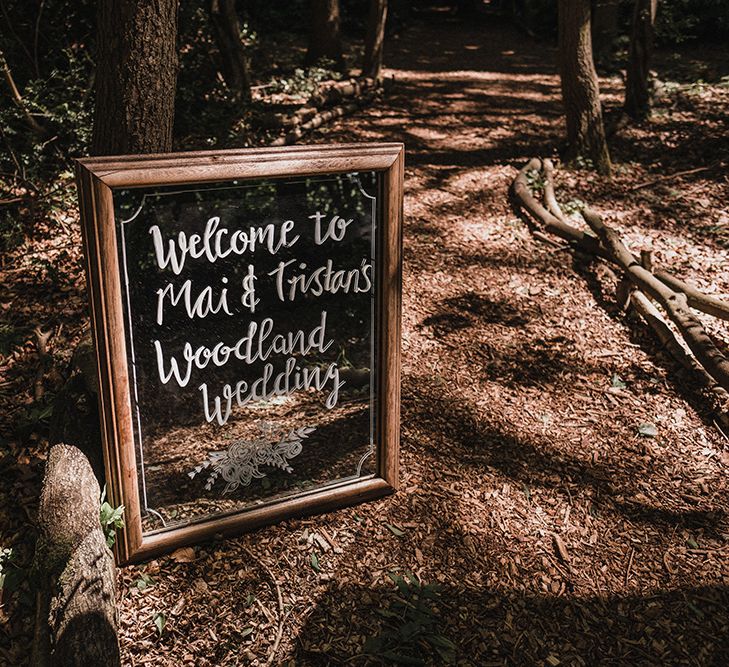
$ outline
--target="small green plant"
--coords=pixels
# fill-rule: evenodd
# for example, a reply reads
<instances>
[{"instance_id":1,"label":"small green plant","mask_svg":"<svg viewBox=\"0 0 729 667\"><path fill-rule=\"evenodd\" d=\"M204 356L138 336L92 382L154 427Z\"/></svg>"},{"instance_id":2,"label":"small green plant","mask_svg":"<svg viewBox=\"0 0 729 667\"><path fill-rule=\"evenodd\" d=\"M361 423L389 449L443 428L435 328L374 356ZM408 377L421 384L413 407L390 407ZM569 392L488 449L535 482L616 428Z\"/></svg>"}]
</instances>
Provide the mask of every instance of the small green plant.
<instances>
[{"instance_id":1,"label":"small green plant","mask_svg":"<svg viewBox=\"0 0 729 667\"><path fill-rule=\"evenodd\" d=\"M333 69L333 63L322 59L317 66L306 69L299 68L295 69L292 75L288 77L284 77L274 80L268 89L275 93L284 93L295 96L305 97L309 97L318 91L320 83L324 81L335 80L339 80L343 77L341 73Z\"/></svg>"},{"instance_id":2,"label":"small green plant","mask_svg":"<svg viewBox=\"0 0 729 667\"><path fill-rule=\"evenodd\" d=\"M123 518L124 506L122 505L116 508L112 507L106 500L106 488L105 486L101 496L100 517L100 522L106 538L106 543L109 548L113 547L116 537L116 530L124 527L124 522Z\"/></svg>"},{"instance_id":3,"label":"small green plant","mask_svg":"<svg viewBox=\"0 0 729 667\"><path fill-rule=\"evenodd\" d=\"M541 192L544 188L545 183L544 178L541 173L538 169L531 169L526 172L526 180L529 187L532 192Z\"/></svg>"},{"instance_id":4,"label":"small green plant","mask_svg":"<svg viewBox=\"0 0 729 667\"><path fill-rule=\"evenodd\" d=\"M4 548L0 547L0 591L11 593L17 590L25 574L23 569L16 563L15 554L12 548Z\"/></svg>"},{"instance_id":5,"label":"small green plant","mask_svg":"<svg viewBox=\"0 0 729 667\"><path fill-rule=\"evenodd\" d=\"M384 664L396 664L421 665L426 664L426 657L432 657L437 664L454 664L456 660L457 647L451 640L444 636L439 628L440 619L437 607L440 595L439 586L432 584L422 584L412 573L407 573L403 576L396 573L388 573L397 588L395 596L387 607L377 610L384 620L380 633L365 642L363 653L368 656Z\"/></svg>"},{"instance_id":6,"label":"small green plant","mask_svg":"<svg viewBox=\"0 0 729 667\"><path fill-rule=\"evenodd\" d=\"M576 198L568 201L564 203L561 207L564 213L569 216L575 214L579 213L587 207L586 203L582 200Z\"/></svg>"},{"instance_id":7,"label":"small green plant","mask_svg":"<svg viewBox=\"0 0 729 667\"><path fill-rule=\"evenodd\" d=\"M595 169L595 165L592 159L588 157L582 155L578 155L574 160L574 165L577 169L593 171Z\"/></svg>"}]
</instances>

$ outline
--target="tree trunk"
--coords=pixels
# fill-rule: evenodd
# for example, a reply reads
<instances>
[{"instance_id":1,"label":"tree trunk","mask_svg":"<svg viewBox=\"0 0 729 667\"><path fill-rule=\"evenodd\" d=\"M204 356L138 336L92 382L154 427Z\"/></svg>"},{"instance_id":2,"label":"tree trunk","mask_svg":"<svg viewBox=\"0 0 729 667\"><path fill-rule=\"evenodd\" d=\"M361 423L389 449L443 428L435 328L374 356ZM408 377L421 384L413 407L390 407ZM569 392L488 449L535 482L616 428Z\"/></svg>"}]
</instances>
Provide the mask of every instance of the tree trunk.
<instances>
[{"instance_id":1,"label":"tree trunk","mask_svg":"<svg viewBox=\"0 0 729 667\"><path fill-rule=\"evenodd\" d=\"M613 45L619 29L620 0L593 0L591 28L593 44L593 54L596 61L600 63L609 59L612 54Z\"/></svg>"},{"instance_id":2,"label":"tree trunk","mask_svg":"<svg viewBox=\"0 0 729 667\"><path fill-rule=\"evenodd\" d=\"M227 85L236 99L251 100L251 86L247 55L240 36L241 31L239 19L235 6L235 0L211 0L210 7L210 14L213 30L222 61L222 74Z\"/></svg>"},{"instance_id":3,"label":"tree trunk","mask_svg":"<svg viewBox=\"0 0 729 667\"><path fill-rule=\"evenodd\" d=\"M332 60L338 69L344 69L344 62L340 30L340 21L339 0L310 0L311 23L309 44L305 59L305 65L308 67L317 63L320 59L325 58Z\"/></svg>"},{"instance_id":4,"label":"tree trunk","mask_svg":"<svg viewBox=\"0 0 729 667\"><path fill-rule=\"evenodd\" d=\"M84 667L88 665L115 667L121 664L117 633L118 621L115 603L115 573L113 556L107 545L100 523L99 510L100 489L96 478L84 454L75 447L61 444L52 447L48 458L38 514L39 533L34 563L34 579L37 589L36 624L31 661L32 667Z\"/></svg>"},{"instance_id":5,"label":"tree trunk","mask_svg":"<svg viewBox=\"0 0 729 667\"><path fill-rule=\"evenodd\" d=\"M178 61L176 46L178 0L100 0L97 21L97 44L96 105L94 118L92 152L97 155L158 152L171 150Z\"/></svg>"},{"instance_id":6,"label":"tree trunk","mask_svg":"<svg viewBox=\"0 0 729 667\"><path fill-rule=\"evenodd\" d=\"M566 117L568 147L566 157L569 162L579 157L589 159L600 173L609 174L611 170L610 160L606 141L599 95L599 86L593 60L590 27L590 0L559 0L559 57L562 94Z\"/></svg>"},{"instance_id":7,"label":"tree trunk","mask_svg":"<svg viewBox=\"0 0 729 667\"><path fill-rule=\"evenodd\" d=\"M376 80L379 76L382 65L385 29L387 14L387 0L370 0L370 5L365 42L365 48L362 75Z\"/></svg>"},{"instance_id":8,"label":"tree trunk","mask_svg":"<svg viewBox=\"0 0 729 667\"><path fill-rule=\"evenodd\" d=\"M36 624L31 660L33 667L119 666L118 621L115 600L115 567L100 524L100 487L89 460L99 464L98 416L95 407L94 369L89 369L92 349L88 344L77 357L79 372L60 393L54 409L53 438L73 438L88 452L88 456L75 446L55 444L49 452L38 515L39 533L34 564L37 596ZM92 147L93 154L166 152L171 149L177 69L176 39L177 25L177 0L101 0L98 10L96 100Z\"/></svg>"},{"instance_id":9,"label":"tree trunk","mask_svg":"<svg viewBox=\"0 0 729 667\"><path fill-rule=\"evenodd\" d=\"M624 110L632 118L636 120L643 120L649 116L651 97L649 87L650 65L652 56L654 36L654 26L657 8L657 0L635 0L627 71Z\"/></svg>"}]
</instances>

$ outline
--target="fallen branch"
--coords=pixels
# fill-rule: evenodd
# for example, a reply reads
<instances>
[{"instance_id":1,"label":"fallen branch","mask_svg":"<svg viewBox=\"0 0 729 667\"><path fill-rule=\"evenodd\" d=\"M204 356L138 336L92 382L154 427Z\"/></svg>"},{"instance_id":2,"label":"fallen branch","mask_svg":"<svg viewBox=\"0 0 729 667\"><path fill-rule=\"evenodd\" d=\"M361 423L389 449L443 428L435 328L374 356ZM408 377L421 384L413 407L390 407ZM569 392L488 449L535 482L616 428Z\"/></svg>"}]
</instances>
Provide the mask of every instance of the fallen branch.
<instances>
[{"instance_id":1,"label":"fallen branch","mask_svg":"<svg viewBox=\"0 0 729 667\"><path fill-rule=\"evenodd\" d=\"M606 225L598 215L589 209L583 209L582 215L594 236L569 224L559 205L554 191L553 166L550 160L541 161L535 158L522 168L514 181L512 191L519 208L527 213L543 229L567 241L571 247L601 259L622 270L622 278L615 276L619 284L617 297L623 307L629 302L654 331L671 355L699 381L711 394L720 429L729 430L729 361L717 347L689 307L729 320L729 304L703 294L693 287L663 271L654 271L651 252L643 250L639 258L626 247L615 230ZM544 176L544 205L533 195L527 176L534 171ZM676 335L649 297L654 299L663 307L681 336ZM558 243L537 229L534 234L553 245Z\"/></svg>"},{"instance_id":2,"label":"fallen branch","mask_svg":"<svg viewBox=\"0 0 729 667\"><path fill-rule=\"evenodd\" d=\"M629 189L628 192L634 192L656 184L662 182L668 181L685 176L703 172L711 169L716 165L710 165L696 168L677 172L670 174L664 175L639 184Z\"/></svg>"},{"instance_id":3,"label":"fallen branch","mask_svg":"<svg viewBox=\"0 0 729 667\"><path fill-rule=\"evenodd\" d=\"M344 81L340 81L323 88L312 96L309 100L308 105L319 108L338 103L345 99L362 96L361 95L376 88L380 85L381 81L372 78L364 77L362 78L355 78Z\"/></svg>"},{"instance_id":4,"label":"fallen branch","mask_svg":"<svg viewBox=\"0 0 729 667\"><path fill-rule=\"evenodd\" d=\"M328 123L337 118L342 117L357 110L374 97L374 93L370 93L362 98L344 105L320 112L315 115L308 121L297 126L285 135L273 141L270 146L280 146L292 144L296 142L309 132L314 130Z\"/></svg>"},{"instance_id":5,"label":"fallen branch","mask_svg":"<svg viewBox=\"0 0 729 667\"><path fill-rule=\"evenodd\" d=\"M603 246L632 282L662 305L671 319L678 328L691 351L709 374L725 389L729 391L729 362L710 338L699 321L689 309L686 294L671 289L641 265L623 243L615 230L604 224L599 215L588 209L583 209L582 215L592 230L597 234Z\"/></svg>"},{"instance_id":6,"label":"fallen branch","mask_svg":"<svg viewBox=\"0 0 729 667\"><path fill-rule=\"evenodd\" d=\"M533 195L527 181L527 174L532 171L539 171L543 165L538 158L533 158L520 171L512 185L512 191L520 207L548 231L572 243L575 249L614 262L613 258L602 248L598 239L569 224L564 216L559 217L545 208ZM685 294L690 307L716 317L729 321L729 304L722 300L703 293L695 287L661 269L654 271L655 277L675 291L679 291ZM545 189L545 201L549 207L556 204L553 182L553 171L550 161L544 160ZM546 202L547 192L551 192L550 201ZM635 262L640 260L634 257Z\"/></svg>"},{"instance_id":7,"label":"fallen branch","mask_svg":"<svg viewBox=\"0 0 729 667\"><path fill-rule=\"evenodd\" d=\"M729 430L729 392L718 385L712 376L708 374L676 336L660 312L645 294L639 290L634 290L630 296L631 304L635 310L652 329L671 356L687 370L696 380L710 392L713 398L715 414L721 428L725 431Z\"/></svg>"}]
</instances>

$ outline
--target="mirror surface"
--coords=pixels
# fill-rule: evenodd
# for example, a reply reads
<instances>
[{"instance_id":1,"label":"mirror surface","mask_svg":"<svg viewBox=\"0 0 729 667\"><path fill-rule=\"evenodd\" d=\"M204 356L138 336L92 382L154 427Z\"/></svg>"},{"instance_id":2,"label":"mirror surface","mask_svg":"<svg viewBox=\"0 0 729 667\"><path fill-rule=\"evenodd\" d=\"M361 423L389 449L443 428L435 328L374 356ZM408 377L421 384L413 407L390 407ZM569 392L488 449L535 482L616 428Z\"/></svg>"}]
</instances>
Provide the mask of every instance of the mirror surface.
<instances>
[{"instance_id":1,"label":"mirror surface","mask_svg":"<svg viewBox=\"0 0 729 667\"><path fill-rule=\"evenodd\" d=\"M190 186L116 189L114 199L140 496L145 533L242 510L374 474L377 466L375 440L375 264L378 175L372 172L290 180L273 179Z\"/></svg>"}]
</instances>

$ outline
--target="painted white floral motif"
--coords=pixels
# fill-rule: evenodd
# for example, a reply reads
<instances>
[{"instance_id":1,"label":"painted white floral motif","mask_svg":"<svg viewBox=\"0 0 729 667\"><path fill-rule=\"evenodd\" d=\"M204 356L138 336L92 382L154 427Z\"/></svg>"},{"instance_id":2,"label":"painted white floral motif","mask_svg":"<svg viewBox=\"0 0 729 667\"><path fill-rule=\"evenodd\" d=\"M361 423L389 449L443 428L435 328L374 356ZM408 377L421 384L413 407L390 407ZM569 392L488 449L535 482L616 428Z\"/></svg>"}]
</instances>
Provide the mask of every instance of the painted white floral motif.
<instances>
[{"instance_id":1,"label":"painted white floral motif","mask_svg":"<svg viewBox=\"0 0 729 667\"><path fill-rule=\"evenodd\" d=\"M268 423L261 424L261 434L254 440L235 440L226 451L212 452L205 461L188 474L191 479L205 470L210 470L205 489L210 491L219 476L227 483L223 491L224 495L231 492L242 486L249 486L253 480L266 477L266 473L260 470L262 466L276 467L290 473L294 470L289 464L289 460L299 455L303 448L302 441L314 431L314 427L302 427L288 432L278 439L274 427Z\"/></svg>"}]
</instances>

